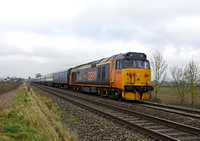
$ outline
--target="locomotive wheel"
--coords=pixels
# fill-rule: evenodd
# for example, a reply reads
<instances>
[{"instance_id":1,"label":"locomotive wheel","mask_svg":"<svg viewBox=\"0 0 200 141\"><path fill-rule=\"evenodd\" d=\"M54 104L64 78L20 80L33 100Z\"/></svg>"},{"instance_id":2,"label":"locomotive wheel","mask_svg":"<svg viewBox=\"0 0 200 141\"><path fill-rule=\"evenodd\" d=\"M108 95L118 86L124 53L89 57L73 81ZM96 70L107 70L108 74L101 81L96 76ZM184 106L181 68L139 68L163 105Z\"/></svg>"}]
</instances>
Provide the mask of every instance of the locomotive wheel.
<instances>
[{"instance_id":1,"label":"locomotive wheel","mask_svg":"<svg viewBox=\"0 0 200 141\"><path fill-rule=\"evenodd\" d=\"M100 89L100 96L103 97L103 89Z\"/></svg>"},{"instance_id":2,"label":"locomotive wheel","mask_svg":"<svg viewBox=\"0 0 200 141\"><path fill-rule=\"evenodd\" d=\"M76 92L76 87L75 88L74 86L73 91Z\"/></svg>"},{"instance_id":3,"label":"locomotive wheel","mask_svg":"<svg viewBox=\"0 0 200 141\"><path fill-rule=\"evenodd\" d=\"M114 96L117 97L118 96L118 92L114 92Z\"/></svg>"},{"instance_id":4,"label":"locomotive wheel","mask_svg":"<svg viewBox=\"0 0 200 141\"><path fill-rule=\"evenodd\" d=\"M117 95L117 98L120 102L122 99L122 91L120 90L116 90L115 95L116 97Z\"/></svg>"},{"instance_id":5,"label":"locomotive wheel","mask_svg":"<svg viewBox=\"0 0 200 141\"><path fill-rule=\"evenodd\" d=\"M79 87L77 87L76 90L76 92L79 92Z\"/></svg>"},{"instance_id":6,"label":"locomotive wheel","mask_svg":"<svg viewBox=\"0 0 200 141\"><path fill-rule=\"evenodd\" d=\"M101 95L101 91L102 90L98 89L97 90L98 95Z\"/></svg>"}]
</instances>

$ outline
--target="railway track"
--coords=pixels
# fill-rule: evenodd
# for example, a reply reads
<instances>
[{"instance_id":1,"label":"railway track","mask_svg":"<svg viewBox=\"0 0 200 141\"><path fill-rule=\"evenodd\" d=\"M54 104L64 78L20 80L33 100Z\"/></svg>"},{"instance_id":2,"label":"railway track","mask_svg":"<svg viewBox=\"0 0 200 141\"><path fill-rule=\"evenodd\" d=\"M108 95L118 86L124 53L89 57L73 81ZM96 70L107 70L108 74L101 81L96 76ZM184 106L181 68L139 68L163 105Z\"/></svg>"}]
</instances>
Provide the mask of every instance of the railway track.
<instances>
[{"instance_id":1,"label":"railway track","mask_svg":"<svg viewBox=\"0 0 200 141\"><path fill-rule=\"evenodd\" d=\"M62 92L39 86L36 86L39 88L43 90L67 101L74 104L89 110L95 113L110 119L114 121L124 125L128 127L128 128L132 128L150 136L156 139L163 140L200 140L200 129L186 125L163 119L132 111L122 108L99 102L93 101L87 98L79 97L76 95L67 94Z\"/></svg>"},{"instance_id":2,"label":"railway track","mask_svg":"<svg viewBox=\"0 0 200 141\"><path fill-rule=\"evenodd\" d=\"M181 115L187 117L195 118L200 120L200 110L188 108L185 107L185 108L177 106L166 105L155 103L142 101L136 104L140 104L140 106L141 106L152 109L162 111L171 113Z\"/></svg>"}]
</instances>

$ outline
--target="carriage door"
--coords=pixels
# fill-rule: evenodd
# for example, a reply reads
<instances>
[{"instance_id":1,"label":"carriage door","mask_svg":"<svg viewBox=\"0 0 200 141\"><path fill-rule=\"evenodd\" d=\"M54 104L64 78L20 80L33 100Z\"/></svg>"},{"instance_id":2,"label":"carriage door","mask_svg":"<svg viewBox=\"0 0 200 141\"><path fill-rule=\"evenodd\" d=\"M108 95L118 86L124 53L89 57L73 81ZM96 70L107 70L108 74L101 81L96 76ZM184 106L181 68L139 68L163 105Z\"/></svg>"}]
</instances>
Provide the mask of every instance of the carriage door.
<instances>
[{"instance_id":1,"label":"carriage door","mask_svg":"<svg viewBox=\"0 0 200 141\"><path fill-rule=\"evenodd\" d=\"M115 60L111 61L111 68L110 71L111 69L110 77L111 75L110 80L111 84L114 84L115 78Z\"/></svg>"}]
</instances>

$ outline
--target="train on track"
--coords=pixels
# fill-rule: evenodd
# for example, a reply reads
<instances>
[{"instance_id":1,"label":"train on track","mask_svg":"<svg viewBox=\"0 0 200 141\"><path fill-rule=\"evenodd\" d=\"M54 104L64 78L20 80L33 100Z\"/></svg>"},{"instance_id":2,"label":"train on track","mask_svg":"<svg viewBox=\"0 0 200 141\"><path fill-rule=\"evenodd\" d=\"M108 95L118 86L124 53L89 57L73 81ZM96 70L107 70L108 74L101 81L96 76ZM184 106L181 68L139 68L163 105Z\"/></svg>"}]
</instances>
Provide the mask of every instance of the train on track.
<instances>
[{"instance_id":1,"label":"train on track","mask_svg":"<svg viewBox=\"0 0 200 141\"><path fill-rule=\"evenodd\" d=\"M133 100L143 100L148 99L149 95L148 92L154 89L151 85L151 75L150 64L145 54L143 53L129 52L127 53L123 53L111 56L112 57L105 58L95 61L77 66L64 71L57 72L45 75L41 77L30 80L33 83L63 88L79 92L85 92L94 93L98 94L102 96L107 96L120 99Z\"/></svg>"}]
</instances>

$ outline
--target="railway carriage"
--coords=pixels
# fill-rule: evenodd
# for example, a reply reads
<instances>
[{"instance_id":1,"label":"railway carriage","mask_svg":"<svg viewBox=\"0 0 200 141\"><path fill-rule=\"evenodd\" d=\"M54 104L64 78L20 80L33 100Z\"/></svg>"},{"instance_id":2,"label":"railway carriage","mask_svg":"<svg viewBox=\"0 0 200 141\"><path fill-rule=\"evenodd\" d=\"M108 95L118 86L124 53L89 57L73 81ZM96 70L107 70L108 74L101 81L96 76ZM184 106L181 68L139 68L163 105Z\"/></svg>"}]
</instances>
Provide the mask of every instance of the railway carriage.
<instances>
[{"instance_id":1,"label":"railway carriage","mask_svg":"<svg viewBox=\"0 0 200 141\"><path fill-rule=\"evenodd\" d=\"M54 77L54 73L50 74L44 76L45 78L45 85L52 86L53 86Z\"/></svg>"},{"instance_id":2,"label":"railway carriage","mask_svg":"<svg viewBox=\"0 0 200 141\"><path fill-rule=\"evenodd\" d=\"M39 79L39 83L43 85L45 84L45 76L41 76Z\"/></svg>"},{"instance_id":3,"label":"railway carriage","mask_svg":"<svg viewBox=\"0 0 200 141\"><path fill-rule=\"evenodd\" d=\"M70 74L70 70L66 70L62 71L59 72L55 73L54 74L54 78L53 85L56 87L64 88L69 89L69 82Z\"/></svg>"}]
</instances>

